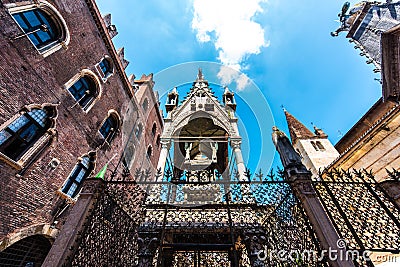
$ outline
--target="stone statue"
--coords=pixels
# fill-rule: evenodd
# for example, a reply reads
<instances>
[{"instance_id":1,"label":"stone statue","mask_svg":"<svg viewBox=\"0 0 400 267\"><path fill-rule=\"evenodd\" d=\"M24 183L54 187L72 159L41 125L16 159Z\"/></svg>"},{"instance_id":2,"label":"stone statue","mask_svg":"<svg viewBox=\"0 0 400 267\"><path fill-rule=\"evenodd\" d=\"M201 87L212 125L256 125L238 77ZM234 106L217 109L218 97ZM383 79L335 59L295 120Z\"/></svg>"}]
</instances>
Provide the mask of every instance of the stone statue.
<instances>
[{"instance_id":1,"label":"stone statue","mask_svg":"<svg viewBox=\"0 0 400 267\"><path fill-rule=\"evenodd\" d=\"M190 152L192 148L192 143L185 142L185 149L186 153L185 157L185 161L190 161Z\"/></svg>"},{"instance_id":2,"label":"stone statue","mask_svg":"<svg viewBox=\"0 0 400 267\"><path fill-rule=\"evenodd\" d=\"M303 166L303 168L305 168L301 161L301 159L299 155L294 149L291 143L286 135L275 126L271 129L273 130L272 137L274 143L278 152L279 152L281 160L282 163L284 168L288 167L289 166Z\"/></svg>"}]
</instances>

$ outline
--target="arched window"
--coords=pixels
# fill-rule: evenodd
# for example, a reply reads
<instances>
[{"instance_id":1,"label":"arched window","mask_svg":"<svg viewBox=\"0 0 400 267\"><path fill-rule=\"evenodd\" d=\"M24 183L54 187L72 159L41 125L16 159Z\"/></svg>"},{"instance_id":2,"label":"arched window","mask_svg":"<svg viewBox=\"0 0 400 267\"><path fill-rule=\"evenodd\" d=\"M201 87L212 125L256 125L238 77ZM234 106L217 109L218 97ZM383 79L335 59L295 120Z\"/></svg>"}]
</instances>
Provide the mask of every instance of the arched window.
<instances>
[{"instance_id":1,"label":"arched window","mask_svg":"<svg viewBox=\"0 0 400 267\"><path fill-rule=\"evenodd\" d=\"M72 95L76 101L83 109L83 110L87 111L88 109L91 105L98 94L97 84L96 83L94 79L88 75L83 75L85 76L80 77L73 85L68 88L68 90Z\"/></svg>"},{"instance_id":2,"label":"arched window","mask_svg":"<svg viewBox=\"0 0 400 267\"><path fill-rule=\"evenodd\" d=\"M26 8L16 7L10 8L9 11L24 33L15 37L18 38L27 36L36 48L42 53L43 53L49 50L56 51L52 48L61 48L62 44L66 45L69 41L69 33L65 22L57 10L51 5L41 0L40 4L27 5Z\"/></svg>"},{"instance_id":3,"label":"arched window","mask_svg":"<svg viewBox=\"0 0 400 267\"><path fill-rule=\"evenodd\" d=\"M147 152L147 156L149 159L152 155L152 146L150 146L152 145L148 146Z\"/></svg>"},{"instance_id":4,"label":"arched window","mask_svg":"<svg viewBox=\"0 0 400 267\"><path fill-rule=\"evenodd\" d=\"M156 123L153 123L152 130L152 132L153 138L156 134L157 127Z\"/></svg>"},{"instance_id":5,"label":"arched window","mask_svg":"<svg viewBox=\"0 0 400 267\"><path fill-rule=\"evenodd\" d=\"M116 135L119 128L119 127L120 122L118 114L115 112L110 112L109 116L106 118L99 130L99 131L104 138L108 143L110 143L114 137Z\"/></svg>"},{"instance_id":6,"label":"arched window","mask_svg":"<svg viewBox=\"0 0 400 267\"><path fill-rule=\"evenodd\" d=\"M141 123L140 122L136 129L135 134L136 138L139 140L141 136L143 129L143 127Z\"/></svg>"},{"instance_id":7,"label":"arched window","mask_svg":"<svg viewBox=\"0 0 400 267\"><path fill-rule=\"evenodd\" d=\"M315 142L313 141L311 141L311 143L315 150L318 151L319 150Z\"/></svg>"},{"instance_id":8,"label":"arched window","mask_svg":"<svg viewBox=\"0 0 400 267\"><path fill-rule=\"evenodd\" d=\"M324 151L325 149L321 142L320 141L316 141L316 146L317 146L319 150Z\"/></svg>"},{"instance_id":9,"label":"arched window","mask_svg":"<svg viewBox=\"0 0 400 267\"><path fill-rule=\"evenodd\" d=\"M88 155L82 157L80 161L76 164L73 170L70 174L61 190L65 194L72 198L76 197L80 190L84 181L92 172L94 168L94 164L96 159L96 152L89 152Z\"/></svg>"},{"instance_id":10,"label":"arched window","mask_svg":"<svg viewBox=\"0 0 400 267\"><path fill-rule=\"evenodd\" d=\"M104 82L105 81L106 81L108 77L110 77L113 73L113 64L110 57L105 57L99 62L100 63L96 66L100 75Z\"/></svg>"},{"instance_id":11,"label":"arched window","mask_svg":"<svg viewBox=\"0 0 400 267\"><path fill-rule=\"evenodd\" d=\"M143 102L142 106L144 111L147 111L149 103L147 97Z\"/></svg>"},{"instance_id":12,"label":"arched window","mask_svg":"<svg viewBox=\"0 0 400 267\"><path fill-rule=\"evenodd\" d=\"M20 160L23 156L46 132L50 128L55 124L53 119L56 115L56 111L53 105L41 108L33 108L28 111L21 111L22 114L18 116L10 123L0 131L0 151L2 154L15 161Z\"/></svg>"}]
</instances>

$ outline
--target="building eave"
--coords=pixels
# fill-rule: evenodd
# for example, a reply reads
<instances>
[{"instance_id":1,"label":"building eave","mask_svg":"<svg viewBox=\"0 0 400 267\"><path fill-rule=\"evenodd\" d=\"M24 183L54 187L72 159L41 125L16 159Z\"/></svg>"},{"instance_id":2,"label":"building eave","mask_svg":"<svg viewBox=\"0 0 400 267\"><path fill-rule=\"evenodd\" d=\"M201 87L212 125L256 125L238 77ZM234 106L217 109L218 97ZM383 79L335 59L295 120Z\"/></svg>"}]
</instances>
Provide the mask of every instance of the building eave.
<instances>
[{"instance_id":1,"label":"building eave","mask_svg":"<svg viewBox=\"0 0 400 267\"><path fill-rule=\"evenodd\" d=\"M112 41L108 33L108 31L104 21L98 8L94 0L85 0L91 13L97 27L106 47L110 54L109 56L112 58L117 72L119 75L124 86L124 89L128 95L131 100L134 95L134 91L132 87L126 74L121 61L119 57ZM136 100L135 103L136 105Z\"/></svg>"},{"instance_id":2,"label":"building eave","mask_svg":"<svg viewBox=\"0 0 400 267\"><path fill-rule=\"evenodd\" d=\"M338 150L340 154L330 165L326 167L326 170L332 169L337 167L347 160L352 157L353 153L360 149L364 145L377 133L381 130L381 127L385 125L389 121L393 119L394 117L400 113L400 106L392 102L390 104L382 102L381 98L353 127L349 131L335 146L336 149L338 149L338 144L344 139L351 137L351 135L356 134L355 132L359 131L356 126L358 124L363 123L363 122L369 113L376 111L377 108L384 105L391 108L377 120L373 124L348 146L344 150L340 151Z\"/></svg>"}]
</instances>

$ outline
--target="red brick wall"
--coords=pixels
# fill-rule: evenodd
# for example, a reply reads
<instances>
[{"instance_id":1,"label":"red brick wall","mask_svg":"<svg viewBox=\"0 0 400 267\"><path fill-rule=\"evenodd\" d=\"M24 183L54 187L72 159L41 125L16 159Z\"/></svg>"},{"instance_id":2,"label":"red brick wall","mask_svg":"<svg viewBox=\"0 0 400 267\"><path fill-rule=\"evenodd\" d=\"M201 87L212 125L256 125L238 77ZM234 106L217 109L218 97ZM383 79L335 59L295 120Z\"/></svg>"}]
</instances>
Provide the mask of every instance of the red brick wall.
<instances>
[{"instance_id":1,"label":"red brick wall","mask_svg":"<svg viewBox=\"0 0 400 267\"><path fill-rule=\"evenodd\" d=\"M113 51L108 51L90 12L84 0L61 0L51 2L62 15L70 31L71 39L67 49L63 48L46 57L41 56L27 38L14 39L15 36L21 33L17 25L8 13L6 7L0 6L0 125L16 114L24 105L49 103L58 104L58 114L56 126L57 134L57 139L52 146L47 148L31 166L27 169L23 175L17 175L19 171L0 160L0 240L26 227L40 223L51 223L52 218L50 214L60 200L55 192L61 187L75 165L77 158L91 150L98 148L95 173L97 173L113 154L117 154L109 168L111 171L117 163L123 147L123 130L118 134L109 146L98 147L102 142L98 129L110 109L116 110L123 120L128 108L129 99L123 77L115 72L106 83L101 82L102 96L86 114L78 104L73 107L75 101L68 91L64 88L64 84L83 69L88 69L97 74L94 67L104 55L109 55ZM53 171L48 172L46 168L53 157L61 161L60 165ZM20 1L3 1L3 5L10 3ZM151 117L155 116L153 110ZM133 104L137 105L134 99ZM112 172L108 171L107 176Z\"/></svg>"}]
</instances>

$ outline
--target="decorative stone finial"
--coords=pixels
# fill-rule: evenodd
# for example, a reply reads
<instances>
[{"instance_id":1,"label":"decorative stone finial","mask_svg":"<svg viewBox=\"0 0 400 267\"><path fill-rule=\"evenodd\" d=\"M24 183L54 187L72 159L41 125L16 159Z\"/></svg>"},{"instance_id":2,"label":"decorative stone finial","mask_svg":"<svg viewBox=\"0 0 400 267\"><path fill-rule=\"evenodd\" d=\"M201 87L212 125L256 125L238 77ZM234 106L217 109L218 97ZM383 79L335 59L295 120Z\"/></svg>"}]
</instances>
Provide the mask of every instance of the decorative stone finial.
<instances>
[{"instance_id":1,"label":"decorative stone finial","mask_svg":"<svg viewBox=\"0 0 400 267\"><path fill-rule=\"evenodd\" d=\"M197 80L203 80L204 79L203 75L202 70L200 67L198 70Z\"/></svg>"}]
</instances>

